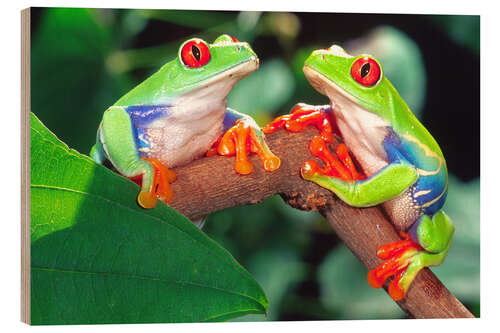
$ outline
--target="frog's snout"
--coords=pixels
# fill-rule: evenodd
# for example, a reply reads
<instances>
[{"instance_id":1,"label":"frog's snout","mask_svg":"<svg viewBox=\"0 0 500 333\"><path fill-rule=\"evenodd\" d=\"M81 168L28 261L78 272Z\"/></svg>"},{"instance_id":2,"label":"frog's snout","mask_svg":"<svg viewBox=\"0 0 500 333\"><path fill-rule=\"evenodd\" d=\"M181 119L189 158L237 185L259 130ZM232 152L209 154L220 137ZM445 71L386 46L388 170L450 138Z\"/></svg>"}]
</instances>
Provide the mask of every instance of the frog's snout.
<instances>
[{"instance_id":1,"label":"frog's snout","mask_svg":"<svg viewBox=\"0 0 500 333\"><path fill-rule=\"evenodd\" d=\"M253 63L254 69L255 70L257 70L259 67L259 58L257 56L253 56L250 58L250 62Z\"/></svg>"},{"instance_id":2,"label":"frog's snout","mask_svg":"<svg viewBox=\"0 0 500 333\"><path fill-rule=\"evenodd\" d=\"M259 66L260 62L258 57L255 56L251 58L251 62L252 60L256 65L257 69Z\"/></svg>"},{"instance_id":3,"label":"frog's snout","mask_svg":"<svg viewBox=\"0 0 500 333\"><path fill-rule=\"evenodd\" d=\"M257 55L250 45L246 42L240 42L239 51L241 52L248 53L249 57L250 55L250 60L258 62L259 60ZM254 59L255 57L255 60Z\"/></svg>"}]
</instances>

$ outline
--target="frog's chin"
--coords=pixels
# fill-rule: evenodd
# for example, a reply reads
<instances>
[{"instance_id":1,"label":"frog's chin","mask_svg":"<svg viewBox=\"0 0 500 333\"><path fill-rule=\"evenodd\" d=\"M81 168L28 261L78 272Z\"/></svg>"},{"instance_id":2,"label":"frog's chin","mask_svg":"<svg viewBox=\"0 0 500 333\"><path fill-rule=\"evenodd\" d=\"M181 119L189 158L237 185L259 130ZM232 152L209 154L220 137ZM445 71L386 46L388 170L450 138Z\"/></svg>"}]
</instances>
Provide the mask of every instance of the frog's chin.
<instances>
[{"instance_id":1,"label":"frog's chin","mask_svg":"<svg viewBox=\"0 0 500 333\"><path fill-rule=\"evenodd\" d=\"M359 107L360 106L355 97L348 93L343 89L326 76L321 73L314 68L310 66L306 65L303 69L305 75L307 79L310 83L317 91L326 96L329 97L332 102L343 100Z\"/></svg>"},{"instance_id":2,"label":"frog's chin","mask_svg":"<svg viewBox=\"0 0 500 333\"><path fill-rule=\"evenodd\" d=\"M190 116L186 118L191 120L205 117L209 113L220 113L225 111L226 107L226 98L229 93L236 83L250 74L257 69L259 65L259 61L257 57L252 57L246 61L233 66L211 77L199 85L188 91L175 98L171 103L173 113L180 116L188 111Z\"/></svg>"},{"instance_id":3,"label":"frog's chin","mask_svg":"<svg viewBox=\"0 0 500 333\"><path fill-rule=\"evenodd\" d=\"M386 155L381 143L388 134L387 129L389 125L386 121L374 113L362 107L353 96L348 93L328 78L310 66L304 66L304 72L306 77L313 87L321 93L329 97L336 124L344 141L359 161L365 171L369 174L379 169L385 165Z\"/></svg>"}]
</instances>

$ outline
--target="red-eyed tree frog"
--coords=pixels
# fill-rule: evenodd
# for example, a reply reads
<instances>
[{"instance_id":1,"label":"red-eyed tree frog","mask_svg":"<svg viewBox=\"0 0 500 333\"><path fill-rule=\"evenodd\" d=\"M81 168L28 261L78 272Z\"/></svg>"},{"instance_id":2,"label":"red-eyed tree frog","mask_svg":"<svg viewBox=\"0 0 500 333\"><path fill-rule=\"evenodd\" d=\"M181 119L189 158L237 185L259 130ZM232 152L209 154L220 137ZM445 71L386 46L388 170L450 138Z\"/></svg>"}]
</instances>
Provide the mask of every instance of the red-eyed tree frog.
<instances>
[{"instance_id":1,"label":"red-eyed tree frog","mask_svg":"<svg viewBox=\"0 0 500 333\"><path fill-rule=\"evenodd\" d=\"M293 108L290 114L279 117L264 128L264 133L269 133L283 127L292 132L298 132L308 125L316 125L322 134L312 139L309 147L312 154L324 161L324 167L320 167L314 160L306 161L301 169L302 177L332 191L347 204L358 207L366 207L381 204L402 236L403 240L380 247L376 254L385 262L368 272L368 283L375 288L380 288L389 277L395 277L389 285L389 294L395 300L402 299L419 271L426 266L439 265L444 259L450 247L454 227L449 217L441 210L447 194L448 180L446 163L440 148L434 139L414 115L388 79L384 76L382 67L378 60L368 55L350 56L340 46L333 45L328 49L315 51L306 59L303 70L307 79L316 90L330 98L331 104L322 106L298 104ZM333 140L332 133L337 133L344 140L333 154L326 145ZM355 161L361 166L362 173L357 172ZM354 157L354 161L350 155L347 146Z\"/></svg>"},{"instance_id":2,"label":"red-eyed tree frog","mask_svg":"<svg viewBox=\"0 0 500 333\"><path fill-rule=\"evenodd\" d=\"M173 182L177 176L169 168L186 164L204 155L218 154L228 156L236 155L235 171L240 174L249 174L254 170L247 158L247 152L256 152L262 161L265 170L274 171L280 166L280 160L268 148L263 133L251 117L237 112L226 107L226 97L236 83L257 69L259 64L258 57L247 43L227 35L221 35L211 45L198 38L189 39L180 46L177 58L167 63L151 76L122 97L104 112L97 134L96 144L91 149L90 156L98 163L109 161L119 173L140 183L141 190L137 198L139 205L145 208L152 208L156 206L158 197L165 202L169 202L173 196L169 183Z\"/></svg>"}]
</instances>

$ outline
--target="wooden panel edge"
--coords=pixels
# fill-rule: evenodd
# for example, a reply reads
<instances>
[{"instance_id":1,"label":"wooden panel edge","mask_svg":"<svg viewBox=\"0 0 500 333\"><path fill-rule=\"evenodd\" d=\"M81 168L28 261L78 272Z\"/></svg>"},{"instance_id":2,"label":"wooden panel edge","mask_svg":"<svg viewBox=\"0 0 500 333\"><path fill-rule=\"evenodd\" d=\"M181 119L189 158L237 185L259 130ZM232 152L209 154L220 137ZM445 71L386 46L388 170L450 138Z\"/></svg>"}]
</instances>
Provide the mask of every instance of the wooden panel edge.
<instances>
[{"instance_id":1,"label":"wooden panel edge","mask_svg":"<svg viewBox=\"0 0 500 333\"><path fill-rule=\"evenodd\" d=\"M30 180L30 64L31 24L30 20L31 12L30 7L21 11L21 321L27 324L31 323L30 257L30 192L29 188Z\"/></svg>"}]
</instances>

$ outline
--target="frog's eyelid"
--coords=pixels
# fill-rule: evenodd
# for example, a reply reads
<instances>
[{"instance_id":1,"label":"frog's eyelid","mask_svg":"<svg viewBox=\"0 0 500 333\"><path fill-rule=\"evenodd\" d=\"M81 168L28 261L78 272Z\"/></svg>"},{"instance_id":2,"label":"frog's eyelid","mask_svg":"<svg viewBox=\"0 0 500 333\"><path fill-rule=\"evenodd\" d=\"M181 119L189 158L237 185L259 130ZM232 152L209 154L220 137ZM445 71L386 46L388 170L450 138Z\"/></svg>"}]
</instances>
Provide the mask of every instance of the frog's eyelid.
<instances>
[{"instance_id":1,"label":"frog's eyelid","mask_svg":"<svg viewBox=\"0 0 500 333\"><path fill-rule=\"evenodd\" d=\"M211 44L211 47L217 47L228 46L228 45L232 46L243 45L247 43L245 42L239 42L225 41L221 41L223 42L214 43L216 44Z\"/></svg>"},{"instance_id":2,"label":"frog's eyelid","mask_svg":"<svg viewBox=\"0 0 500 333\"><path fill-rule=\"evenodd\" d=\"M345 58L353 58L353 56L349 54L343 49L340 46L334 45L328 49L323 49L314 51L313 54L327 54Z\"/></svg>"}]
</instances>

